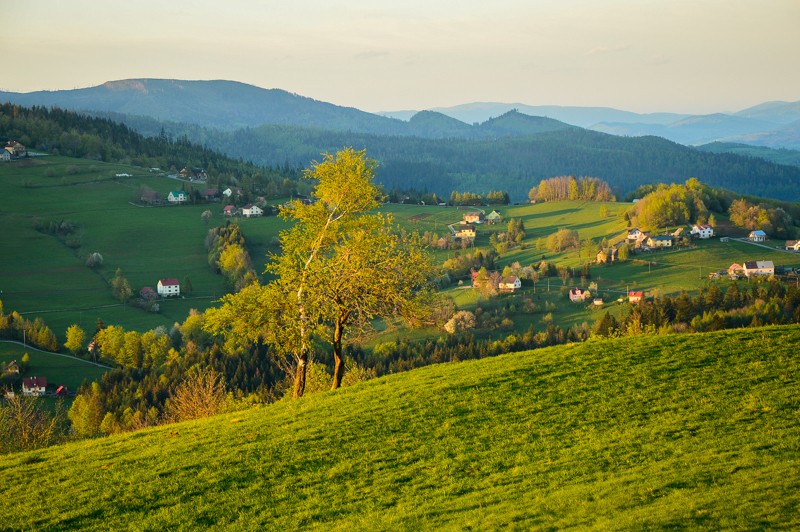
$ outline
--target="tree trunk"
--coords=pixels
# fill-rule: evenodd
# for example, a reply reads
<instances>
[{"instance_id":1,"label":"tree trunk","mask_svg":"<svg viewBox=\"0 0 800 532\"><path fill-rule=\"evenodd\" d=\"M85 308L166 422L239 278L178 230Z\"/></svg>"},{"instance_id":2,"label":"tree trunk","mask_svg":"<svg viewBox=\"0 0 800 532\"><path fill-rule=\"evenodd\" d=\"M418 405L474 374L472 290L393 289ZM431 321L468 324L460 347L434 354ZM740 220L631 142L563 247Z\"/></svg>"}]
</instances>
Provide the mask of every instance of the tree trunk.
<instances>
[{"instance_id":1,"label":"tree trunk","mask_svg":"<svg viewBox=\"0 0 800 532\"><path fill-rule=\"evenodd\" d=\"M334 390L339 388L344 374L345 368L342 350L343 324L337 319L334 332L333 341L334 369L331 389Z\"/></svg>"},{"instance_id":2,"label":"tree trunk","mask_svg":"<svg viewBox=\"0 0 800 532\"><path fill-rule=\"evenodd\" d=\"M296 399L303 396L306 383L306 377L308 354L304 349L297 357L297 365L294 382L293 398Z\"/></svg>"}]
</instances>

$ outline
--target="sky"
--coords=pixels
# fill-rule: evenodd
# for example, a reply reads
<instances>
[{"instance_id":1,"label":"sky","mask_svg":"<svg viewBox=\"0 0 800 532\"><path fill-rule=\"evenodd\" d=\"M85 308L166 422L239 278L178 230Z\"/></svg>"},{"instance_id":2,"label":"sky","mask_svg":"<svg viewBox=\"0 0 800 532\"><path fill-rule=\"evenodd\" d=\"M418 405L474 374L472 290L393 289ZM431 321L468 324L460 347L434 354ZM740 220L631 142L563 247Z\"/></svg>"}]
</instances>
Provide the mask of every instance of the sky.
<instances>
[{"instance_id":1,"label":"sky","mask_svg":"<svg viewBox=\"0 0 800 532\"><path fill-rule=\"evenodd\" d=\"M312 98L372 112L429 109L478 101L546 105L606 106L638 112L672 112L700 114L737 111L769 100L800 101L800 0L390 0L191 0L69 0L25 0L6 13L0 34L0 46L6 53L0 73L0 90L19 92L81 88L128 78L227 79L267 88L278 88ZM12 0L0 0L0 6L12 7Z\"/></svg>"}]
</instances>

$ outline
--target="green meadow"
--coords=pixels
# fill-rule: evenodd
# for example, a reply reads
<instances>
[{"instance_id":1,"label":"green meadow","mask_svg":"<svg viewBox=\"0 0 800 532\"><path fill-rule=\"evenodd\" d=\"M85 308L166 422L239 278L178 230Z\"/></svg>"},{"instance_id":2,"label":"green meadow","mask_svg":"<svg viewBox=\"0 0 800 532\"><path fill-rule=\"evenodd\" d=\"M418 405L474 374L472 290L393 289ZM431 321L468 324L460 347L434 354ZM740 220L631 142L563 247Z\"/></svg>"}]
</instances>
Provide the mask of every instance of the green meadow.
<instances>
[{"instance_id":1,"label":"green meadow","mask_svg":"<svg viewBox=\"0 0 800 532\"><path fill-rule=\"evenodd\" d=\"M182 187L182 182L152 174L145 169L58 157L45 157L0 166L0 184L6 193L0 196L0 226L3 230L0 264L0 296L7 311L16 310L27 317L41 316L62 340L66 328L74 322L91 331L99 318L106 324L120 324L129 329L147 330L162 325L169 327L177 321L183 321L191 308L205 309L228 290L223 279L209 268L204 242L209 226L224 223L221 204L185 205L174 207L144 207L135 205L143 185L163 193ZM160 314L149 314L140 309L122 305L112 297L110 282L117 268L121 269L135 291L147 286L154 288L159 278L190 279L192 291L183 298L162 302ZM265 253L282 223L273 217L240 220L255 264L263 265ZM39 232L33 227L37 218L47 221L71 221L78 228L67 243L52 235ZM103 266L94 271L85 266L85 259L91 252L99 252L104 258ZM214 213L208 226L201 220L201 213L208 208ZM128 173L131 177L115 178L116 173Z\"/></svg>"},{"instance_id":2,"label":"green meadow","mask_svg":"<svg viewBox=\"0 0 800 532\"><path fill-rule=\"evenodd\" d=\"M593 341L458 363L441 364L377 379L348 388L200 420L0 457L0 484L3 488L0 522L7 529L272 529L380 530L547 529L796 529L800 527L800 388L798 359L789 348L800 341L798 325L708 333Z\"/></svg>"}]
</instances>

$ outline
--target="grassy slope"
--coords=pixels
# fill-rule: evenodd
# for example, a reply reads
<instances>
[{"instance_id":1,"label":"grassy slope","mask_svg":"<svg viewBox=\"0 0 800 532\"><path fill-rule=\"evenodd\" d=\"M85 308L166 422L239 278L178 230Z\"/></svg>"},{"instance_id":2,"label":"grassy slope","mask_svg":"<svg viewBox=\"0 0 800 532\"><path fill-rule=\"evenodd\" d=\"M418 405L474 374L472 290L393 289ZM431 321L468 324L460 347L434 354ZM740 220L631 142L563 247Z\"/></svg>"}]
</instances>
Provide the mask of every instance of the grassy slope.
<instances>
[{"instance_id":1,"label":"grassy slope","mask_svg":"<svg viewBox=\"0 0 800 532\"><path fill-rule=\"evenodd\" d=\"M7 193L0 196L0 223L4 253L0 254L0 295L6 311L16 310L32 318L39 314L61 339L70 324L77 323L87 330L93 330L98 317L105 322L143 331L161 325L169 326L186 318L190 308L204 309L226 292L225 281L208 267L204 241L208 227L201 220L200 213L209 208L214 214L210 224L223 224L221 204L155 208L141 208L128 203L136 198L142 184L163 193L182 187L182 182L152 175L140 168L58 157L47 157L28 161L22 166L16 163L0 165L0 184ZM163 277L190 278L193 288L191 298L165 301L159 314L149 314L139 309L121 306L112 296L109 282L119 266L136 291L145 286L155 287L158 279ZM241 221L246 238L254 253L253 260L259 272L264 262L263 252L282 224L275 217ZM80 248L72 251L54 237L34 231L33 220L37 217L54 221L69 220L79 225ZM95 251L101 252L106 262L97 273L84 266L85 257ZM132 178L112 179L115 173L132 173Z\"/></svg>"},{"instance_id":2,"label":"grassy slope","mask_svg":"<svg viewBox=\"0 0 800 532\"><path fill-rule=\"evenodd\" d=\"M0 479L6 504L0 505L0 522L10 528L152 528L217 527L291 529L323 525L326 529L423 529L587 527L604 528L800 528L800 437L798 361L784 346L799 343L800 328L793 326L694 335L588 342L464 363L439 365L372 381L363 385L214 418L0 458Z\"/></svg>"}]
</instances>

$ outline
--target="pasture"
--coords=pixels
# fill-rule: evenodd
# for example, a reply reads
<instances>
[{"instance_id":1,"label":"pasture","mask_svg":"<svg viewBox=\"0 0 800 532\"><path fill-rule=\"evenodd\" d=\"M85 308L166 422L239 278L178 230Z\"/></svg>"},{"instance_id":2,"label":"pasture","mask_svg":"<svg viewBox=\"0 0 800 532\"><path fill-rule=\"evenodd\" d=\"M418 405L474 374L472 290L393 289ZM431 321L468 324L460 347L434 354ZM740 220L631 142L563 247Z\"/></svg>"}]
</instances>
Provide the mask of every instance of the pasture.
<instances>
[{"instance_id":1,"label":"pasture","mask_svg":"<svg viewBox=\"0 0 800 532\"><path fill-rule=\"evenodd\" d=\"M0 520L9 529L170 529L177 528L380 530L545 529L699 529L790 530L800 528L800 421L798 417L798 359L785 351L800 340L800 328L795 325L718 332L591 341L456 363L445 363L371 380L351 387L208 418L0 457L0 484L5 488Z\"/></svg>"}]
</instances>

